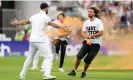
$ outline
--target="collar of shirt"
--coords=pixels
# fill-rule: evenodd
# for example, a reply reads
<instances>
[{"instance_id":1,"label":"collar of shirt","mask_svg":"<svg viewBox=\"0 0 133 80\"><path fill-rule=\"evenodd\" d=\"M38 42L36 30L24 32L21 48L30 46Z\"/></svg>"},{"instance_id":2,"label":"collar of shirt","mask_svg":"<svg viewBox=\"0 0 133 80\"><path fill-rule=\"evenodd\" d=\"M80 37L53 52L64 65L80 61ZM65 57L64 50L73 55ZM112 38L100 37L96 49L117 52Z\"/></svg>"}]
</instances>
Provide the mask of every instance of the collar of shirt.
<instances>
[{"instance_id":1,"label":"collar of shirt","mask_svg":"<svg viewBox=\"0 0 133 80\"><path fill-rule=\"evenodd\" d=\"M45 13L46 15L46 12L41 10L40 13Z\"/></svg>"}]
</instances>

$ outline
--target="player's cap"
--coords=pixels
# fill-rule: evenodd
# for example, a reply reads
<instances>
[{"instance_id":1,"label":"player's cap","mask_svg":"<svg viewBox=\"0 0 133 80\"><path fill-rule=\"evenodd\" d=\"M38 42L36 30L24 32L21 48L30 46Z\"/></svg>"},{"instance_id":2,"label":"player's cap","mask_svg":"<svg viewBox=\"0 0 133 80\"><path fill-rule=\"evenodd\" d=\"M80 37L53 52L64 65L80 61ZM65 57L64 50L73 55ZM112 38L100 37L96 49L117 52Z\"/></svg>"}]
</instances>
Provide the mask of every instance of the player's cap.
<instances>
[{"instance_id":1,"label":"player's cap","mask_svg":"<svg viewBox=\"0 0 133 80\"><path fill-rule=\"evenodd\" d=\"M50 6L46 3L41 3L40 8L40 9L44 9Z\"/></svg>"}]
</instances>

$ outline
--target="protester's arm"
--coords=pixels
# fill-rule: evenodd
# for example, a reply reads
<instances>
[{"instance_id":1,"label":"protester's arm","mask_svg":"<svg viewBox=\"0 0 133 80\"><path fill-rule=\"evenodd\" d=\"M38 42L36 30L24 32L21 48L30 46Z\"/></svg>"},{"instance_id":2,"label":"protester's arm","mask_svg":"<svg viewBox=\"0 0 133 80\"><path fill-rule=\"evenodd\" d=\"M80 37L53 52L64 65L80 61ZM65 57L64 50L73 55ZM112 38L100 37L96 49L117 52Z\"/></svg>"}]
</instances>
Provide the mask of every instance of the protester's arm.
<instances>
[{"instance_id":1,"label":"protester's arm","mask_svg":"<svg viewBox=\"0 0 133 80\"><path fill-rule=\"evenodd\" d=\"M104 30L98 32L98 33L90 35L91 36L87 36L90 38L97 37L99 37L103 35L103 31Z\"/></svg>"},{"instance_id":2,"label":"protester's arm","mask_svg":"<svg viewBox=\"0 0 133 80\"><path fill-rule=\"evenodd\" d=\"M89 37L86 31L82 31L81 34L84 38L88 38Z\"/></svg>"},{"instance_id":3,"label":"protester's arm","mask_svg":"<svg viewBox=\"0 0 133 80\"><path fill-rule=\"evenodd\" d=\"M99 25L98 29L98 33L93 34L89 36L91 38L95 37L99 37L103 35L104 30L102 21L100 20L98 24Z\"/></svg>"}]
</instances>

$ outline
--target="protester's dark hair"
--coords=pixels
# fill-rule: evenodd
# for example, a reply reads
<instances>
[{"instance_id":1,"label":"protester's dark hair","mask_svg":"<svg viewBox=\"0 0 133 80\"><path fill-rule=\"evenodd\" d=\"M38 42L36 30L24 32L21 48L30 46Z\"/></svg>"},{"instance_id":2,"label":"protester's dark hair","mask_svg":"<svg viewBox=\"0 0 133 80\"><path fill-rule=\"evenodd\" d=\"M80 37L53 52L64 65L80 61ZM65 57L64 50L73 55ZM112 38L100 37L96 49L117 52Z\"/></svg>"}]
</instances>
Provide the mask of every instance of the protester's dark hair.
<instances>
[{"instance_id":1,"label":"protester's dark hair","mask_svg":"<svg viewBox=\"0 0 133 80\"><path fill-rule=\"evenodd\" d=\"M94 7L92 7L88 8L94 10L95 16L96 17L100 19L99 12L99 10Z\"/></svg>"},{"instance_id":2,"label":"protester's dark hair","mask_svg":"<svg viewBox=\"0 0 133 80\"><path fill-rule=\"evenodd\" d=\"M59 19L59 16L62 15L65 19L65 16L66 18L65 13L60 13L59 15L58 13L57 19Z\"/></svg>"}]
</instances>

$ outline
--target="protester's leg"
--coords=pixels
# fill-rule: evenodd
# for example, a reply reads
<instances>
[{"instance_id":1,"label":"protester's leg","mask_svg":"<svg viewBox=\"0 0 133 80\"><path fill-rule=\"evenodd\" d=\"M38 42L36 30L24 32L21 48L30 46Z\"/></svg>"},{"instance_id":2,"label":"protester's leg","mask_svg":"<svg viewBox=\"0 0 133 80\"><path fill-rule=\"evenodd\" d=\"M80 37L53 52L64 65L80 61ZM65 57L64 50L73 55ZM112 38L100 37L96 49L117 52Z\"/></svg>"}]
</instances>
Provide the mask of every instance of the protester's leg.
<instances>
[{"instance_id":1,"label":"protester's leg","mask_svg":"<svg viewBox=\"0 0 133 80\"><path fill-rule=\"evenodd\" d=\"M78 68L80 64L82 58L86 55L89 50L89 46L87 44L83 44L80 50L77 55L76 59L73 70L69 73L68 74L68 75L73 76L75 76L76 75L76 71Z\"/></svg>"},{"instance_id":2,"label":"protester's leg","mask_svg":"<svg viewBox=\"0 0 133 80\"><path fill-rule=\"evenodd\" d=\"M81 75L81 79L82 78L86 77L86 72L94 58L95 58L100 48L100 45L98 44L92 44L90 47L90 49L84 60L85 64L84 66L84 70Z\"/></svg>"},{"instance_id":3,"label":"protester's leg","mask_svg":"<svg viewBox=\"0 0 133 80\"><path fill-rule=\"evenodd\" d=\"M56 53L59 54L60 46L60 39L55 45Z\"/></svg>"}]
</instances>

